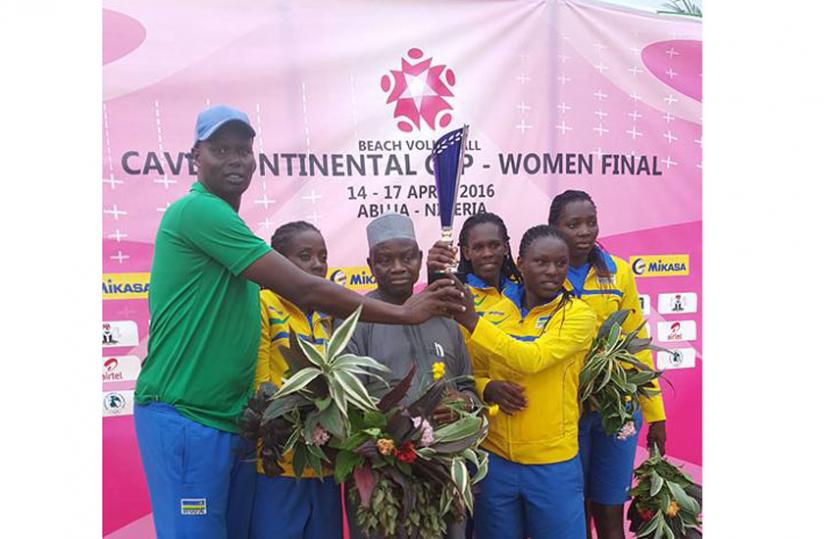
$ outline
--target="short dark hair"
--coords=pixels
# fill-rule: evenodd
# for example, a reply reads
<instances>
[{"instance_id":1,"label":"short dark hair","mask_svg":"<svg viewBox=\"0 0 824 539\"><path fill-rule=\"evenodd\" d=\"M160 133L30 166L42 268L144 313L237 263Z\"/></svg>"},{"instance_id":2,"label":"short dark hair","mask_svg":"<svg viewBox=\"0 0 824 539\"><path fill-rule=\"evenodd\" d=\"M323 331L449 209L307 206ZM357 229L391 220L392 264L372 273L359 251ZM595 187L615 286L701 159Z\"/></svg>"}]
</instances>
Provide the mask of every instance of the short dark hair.
<instances>
[{"instance_id":1,"label":"short dark hair","mask_svg":"<svg viewBox=\"0 0 824 539\"><path fill-rule=\"evenodd\" d=\"M271 238L271 247L277 252L283 255L287 244L295 234L302 232L311 230L320 233L319 229L307 222L303 221L293 221L280 226L275 231Z\"/></svg>"}]
</instances>

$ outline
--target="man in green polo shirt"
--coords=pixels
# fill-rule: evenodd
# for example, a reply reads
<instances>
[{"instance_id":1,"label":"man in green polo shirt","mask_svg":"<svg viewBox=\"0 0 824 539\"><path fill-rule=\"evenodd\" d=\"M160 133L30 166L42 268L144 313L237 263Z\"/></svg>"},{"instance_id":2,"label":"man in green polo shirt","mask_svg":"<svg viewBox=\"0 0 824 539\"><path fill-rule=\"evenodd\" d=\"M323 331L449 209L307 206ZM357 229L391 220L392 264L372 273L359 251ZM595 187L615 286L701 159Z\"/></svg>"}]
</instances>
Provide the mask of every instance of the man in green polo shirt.
<instances>
[{"instance_id":1,"label":"man in green polo shirt","mask_svg":"<svg viewBox=\"0 0 824 539\"><path fill-rule=\"evenodd\" d=\"M188 194L167 208L156 236L149 300L151 323L147 356L136 385L135 427L153 508L157 537L229 538L247 537L255 473L253 463L242 462L237 420L251 392L259 335L259 284L301 306L343 317L362 304L364 321L407 324L420 323L435 315L452 314L460 309L459 291L444 279L402 305L392 305L358 295L328 281L303 272L252 233L237 213L243 192L249 187L256 165L253 149L254 130L244 112L220 105L199 113L192 155L199 178Z\"/></svg>"}]
</instances>

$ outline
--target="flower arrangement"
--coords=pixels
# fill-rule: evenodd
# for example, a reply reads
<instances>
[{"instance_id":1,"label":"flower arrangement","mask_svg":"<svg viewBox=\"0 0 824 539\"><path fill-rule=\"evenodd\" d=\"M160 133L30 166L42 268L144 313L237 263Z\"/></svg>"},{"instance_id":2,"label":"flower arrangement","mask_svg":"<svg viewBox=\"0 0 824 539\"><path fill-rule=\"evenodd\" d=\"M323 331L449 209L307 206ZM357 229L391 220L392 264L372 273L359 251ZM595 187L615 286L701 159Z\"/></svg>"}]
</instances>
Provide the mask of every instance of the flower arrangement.
<instances>
[{"instance_id":1,"label":"flower arrangement","mask_svg":"<svg viewBox=\"0 0 824 539\"><path fill-rule=\"evenodd\" d=\"M655 539L693 539L702 537L700 519L702 499L702 487L693 482L691 478L661 456L658 450L654 447L651 456L634 471L636 485L630 492L632 499L628 512L628 517L631 523L630 530L635 532L637 538L648 537Z\"/></svg>"},{"instance_id":2,"label":"flower arrangement","mask_svg":"<svg viewBox=\"0 0 824 539\"><path fill-rule=\"evenodd\" d=\"M460 521L474 506L472 487L487 474L487 454L478 448L488 429L487 419L479 410L467 411L465 401L455 389L456 379L445 379L444 370L433 365L433 383L417 400L408 405L402 405L415 374L414 365L403 379L387 389L381 397L369 393L359 377L368 376L380 377L387 369L371 358L342 353L353 333L359 314L359 309L339 327L322 350L291 335L289 350L283 350L289 366L288 376L279 390L270 384L262 384L244 412L241 426L244 437L256 442L265 473L276 476L284 471L278 464L291 450L295 475L299 478L307 464L320 476L324 467L333 469L336 483L347 483L348 495L357 506L356 522L366 535L376 531L386 536L401 536L435 539L444 536L447 518ZM437 408L445 406L451 410L454 421L438 425L432 416Z\"/></svg>"},{"instance_id":3,"label":"flower arrangement","mask_svg":"<svg viewBox=\"0 0 824 539\"><path fill-rule=\"evenodd\" d=\"M438 379L419 399L406 407L400 404L407 392L415 373L414 365L405 377L380 399L377 412L352 412L352 436L336 446L339 450L335 463L335 478L342 483L350 474L355 478L349 489L349 499L357 504L356 520L361 530L367 535L375 531L387 536L402 536L438 539L446 532L446 515L459 522L473 507L474 499L471 487L486 475L488 455L477 448L487 432L487 419L478 411L470 412L464 411L459 398L450 399L451 386L455 380ZM436 407L444 403L452 408L458 420L445 425L435 425L432 415ZM467 461L474 466L474 473L470 473Z\"/></svg>"},{"instance_id":4,"label":"flower arrangement","mask_svg":"<svg viewBox=\"0 0 824 539\"><path fill-rule=\"evenodd\" d=\"M346 319L330 338L326 346L321 348L300 339L290 330L289 347L280 348L288 365L287 378L278 390L270 383L261 384L255 396L250 399L241 419L241 434L246 438L257 443L265 474L278 477L283 471L279 463L288 452L293 452L293 469L298 479L308 464L320 477L324 465L331 466L334 454L328 441L333 438L346 438L350 432L349 415L352 410L377 411L376 402L357 375L376 376L375 372L386 372L387 368L371 358L342 353L353 333L360 313L360 309Z\"/></svg>"},{"instance_id":5,"label":"flower arrangement","mask_svg":"<svg viewBox=\"0 0 824 539\"><path fill-rule=\"evenodd\" d=\"M661 371L653 370L634 355L646 349L665 350L652 344L650 338L643 339L638 337L639 328L627 334L622 332L621 326L629 314L629 310L619 310L609 316L601 326L586 357L580 374L579 397L582 410L595 410L601 413L603 428L608 435L616 435L618 439L625 440L635 434L635 425L632 417L640 407L640 397L650 397L659 393L652 383L662 375Z\"/></svg>"}]
</instances>

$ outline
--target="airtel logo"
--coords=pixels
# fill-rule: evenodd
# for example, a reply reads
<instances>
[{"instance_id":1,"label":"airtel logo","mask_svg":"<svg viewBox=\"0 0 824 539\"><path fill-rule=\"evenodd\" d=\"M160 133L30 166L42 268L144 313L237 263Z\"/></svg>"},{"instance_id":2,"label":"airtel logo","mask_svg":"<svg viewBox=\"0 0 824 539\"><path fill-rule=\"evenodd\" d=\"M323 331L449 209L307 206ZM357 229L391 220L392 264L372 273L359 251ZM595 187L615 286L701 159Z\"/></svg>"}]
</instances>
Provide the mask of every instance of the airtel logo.
<instances>
[{"instance_id":1,"label":"airtel logo","mask_svg":"<svg viewBox=\"0 0 824 539\"><path fill-rule=\"evenodd\" d=\"M103 365L104 369L102 376L102 381L104 382L123 381L123 372L118 370L119 362L117 358L111 357L104 361Z\"/></svg>"},{"instance_id":2,"label":"airtel logo","mask_svg":"<svg viewBox=\"0 0 824 539\"><path fill-rule=\"evenodd\" d=\"M102 361L102 382L126 382L137 379L140 371L140 359L136 356L103 356Z\"/></svg>"}]
</instances>

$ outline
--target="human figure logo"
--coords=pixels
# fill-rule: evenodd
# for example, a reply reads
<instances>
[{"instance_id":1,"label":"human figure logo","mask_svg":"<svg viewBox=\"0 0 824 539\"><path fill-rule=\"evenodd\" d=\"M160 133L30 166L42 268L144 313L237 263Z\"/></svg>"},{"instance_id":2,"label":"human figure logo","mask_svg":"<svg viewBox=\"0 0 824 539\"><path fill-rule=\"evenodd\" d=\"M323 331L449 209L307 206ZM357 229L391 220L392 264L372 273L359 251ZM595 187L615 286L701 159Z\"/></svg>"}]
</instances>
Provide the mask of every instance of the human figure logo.
<instances>
[{"instance_id":1,"label":"human figure logo","mask_svg":"<svg viewBox=\"0 0 824 539\"><path fill-rule=\"evenodd\" d=\"M117 328L113 328L111 324L103 322L102 327L102 344L107 344L111 345L118 344L119 340L119 332Z\"/></svg>"},{"instance_id":2,"label":"human figure logo","mask_svg":"<svg viewBox=\"0 0 824 539\"><path fill-rule=\"evenodd\" d=\"M671 308L673 312L684 312L684 306L682 301L682 297L680 294L676 294L673 299L671 303Z\"/></svg>"}]
</instances>

